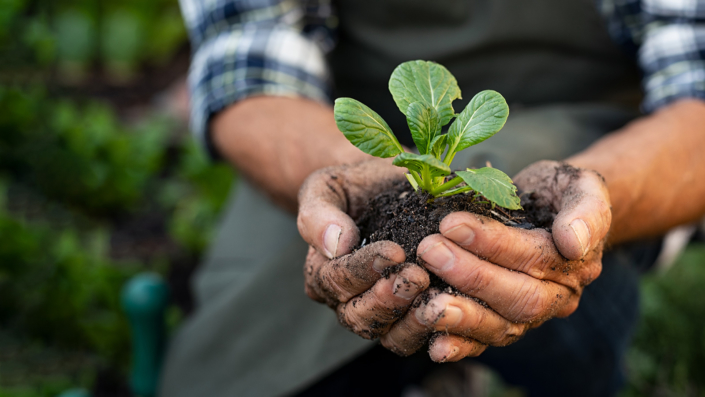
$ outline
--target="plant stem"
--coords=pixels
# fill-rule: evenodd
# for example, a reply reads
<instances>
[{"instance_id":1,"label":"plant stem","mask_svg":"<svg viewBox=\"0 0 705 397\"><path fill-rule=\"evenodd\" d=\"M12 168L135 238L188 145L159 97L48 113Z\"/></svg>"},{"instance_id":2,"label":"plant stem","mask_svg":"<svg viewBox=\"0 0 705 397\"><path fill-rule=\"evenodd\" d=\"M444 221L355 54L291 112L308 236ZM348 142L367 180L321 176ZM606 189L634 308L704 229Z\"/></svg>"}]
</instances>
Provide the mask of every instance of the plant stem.
<instances>
[{"instance_id":1,"label":"plant stem","mask_svg":"<svg viewBox=\"0 0 705 397\"><path fill-rule=\"evenodd\" d=\"M446 197L466 192L473 190L468 186L457 189L453 190L453 191L440 194L439 194L434 198Z\"/></svg>"},{"instance_id":2,"label":"plant stem","mask_svg":"<svg viewBox=\"0 0 705 397\"><path fill-rule=\"evenodd\" d=\"M445 157L443 161L446 164L450 166L455 154L455 149L457 146L457 145L453 147L451 147L449 146Z\"/></svg>"},{"instance_id":3,"label":"plant stem","mask_svg":"<svg viewBox=\"0 0 705 397\"><path fill-rule=\"evenodd\" d=\"M462 182L463 182L462 178L460 177L456 177L445 183L435 188L428 192L434 196L436 196L441 193L456 186Z\"/></svg>"},{"instance_id":4,"label":"plant stem","mask_svg":"<svg viewBox=\"0 0 705 397\"><path fill-rule=\"evenodd\" d=\"M432 180L429 167L427 166L423 166L422 170L423 188L425 190L430 193L431 193L432 189Z\"/></svg>"}]
</instances>

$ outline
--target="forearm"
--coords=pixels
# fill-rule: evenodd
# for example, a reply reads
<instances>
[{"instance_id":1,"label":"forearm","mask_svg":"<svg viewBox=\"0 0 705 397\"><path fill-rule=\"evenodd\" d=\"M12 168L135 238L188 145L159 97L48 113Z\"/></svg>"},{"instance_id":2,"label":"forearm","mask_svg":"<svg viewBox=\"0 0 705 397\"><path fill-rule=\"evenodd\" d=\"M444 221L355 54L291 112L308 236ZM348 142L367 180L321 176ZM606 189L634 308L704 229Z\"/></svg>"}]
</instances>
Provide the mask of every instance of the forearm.
<instances>
[{"instance_id":1,"label":"forearm","mask_svg":"<svg viewBox=\"0 0 705 397\"><path fill-rule=\"evenodd\" d=\"M604 176L610 193L613 213L609 242L617 243L660 234L677 225L695 220L705 214L705 127L705 102L697 100L681 100L649 116L642 118L607 136L580 153L566 160L572 165L596 170Z\"/></svg>"},{"instance_id":2,"label":"forearm","mask_svg":"<svg viewBox=\"0 0 705 397\"><path fill-rule=\"evenodd\" d=\"M328 166L361 161L371 157L353 147L338 130L335 124L332 108L306 99L294 98L260 96L246 99L231 106L217 115L211 123L212 138L217 150L249 180L262 189L280 205L294 213L297 207L297 193L302 182L313 171Z\"/></svg>"}]
</instances>

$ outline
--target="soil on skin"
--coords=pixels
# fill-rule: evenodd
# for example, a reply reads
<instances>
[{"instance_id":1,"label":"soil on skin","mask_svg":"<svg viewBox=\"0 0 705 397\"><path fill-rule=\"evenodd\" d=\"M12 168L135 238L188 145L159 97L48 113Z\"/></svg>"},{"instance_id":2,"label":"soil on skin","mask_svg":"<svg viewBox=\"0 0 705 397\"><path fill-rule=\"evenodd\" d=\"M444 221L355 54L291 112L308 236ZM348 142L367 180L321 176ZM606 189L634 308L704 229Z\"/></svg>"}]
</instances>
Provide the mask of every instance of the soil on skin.
<instances>
[{"instance_id":1,"label":"soil on skin","mask_svg":"<svg viewBox=\"0 0 705 397\"><path fill-rule=\"evenodd\" d=\"M361 246L379 241L388 240L397 243L404 249L408 262L415 262L422 266L422 260L416 256L416 249L420 242L428 235L439 233L439 224L444 217L452 212L465 211L489 217L510 226L526 229L543 228L549 231L555 215L549 207L535 205L534 194L520 194L523 210L509 210L498 207L493 208L487 203L477 203L483 199L474 200L472 194L462 194L436 199L429 203L431 196L424 192L416 193L407 181L399 181L389 190L380 194L368 202L367 207L357 223L360 230ZM448 293L459 294L436 275L431 274L431 286Z\"/></svg>"}]
</instances>

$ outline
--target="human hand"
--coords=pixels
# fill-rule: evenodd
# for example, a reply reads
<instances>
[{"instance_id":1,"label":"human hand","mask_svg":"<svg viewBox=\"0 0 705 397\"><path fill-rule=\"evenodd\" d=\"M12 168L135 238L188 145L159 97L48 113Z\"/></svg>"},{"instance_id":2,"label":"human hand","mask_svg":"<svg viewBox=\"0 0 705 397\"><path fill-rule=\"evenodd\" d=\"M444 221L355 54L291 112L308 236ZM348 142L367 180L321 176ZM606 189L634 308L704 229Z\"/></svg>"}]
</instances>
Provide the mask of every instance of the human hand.
<instances>
[{"instance_id":1,"label":"human hand","mask_svg":"<svg viewBox=\"0 0 705 397\"><path fill-rule=\"evenodd\" d=\"M354 220L360 216L369 199L390 187L392 183L404 177L402 169L391 165L391 161L386 159L375 159L354 165L325 168L314 173L304 182L299 194L298 228L301 235L310 246L304 269L306 294L311 298L326 304L335 310L341 323L356 334L368 339L374 339L387 332L393 322L402 316L419 293L429 286L429 274L417 264L405 264L406 257L403 248L386 240L367 245L353 253L352 248L359 243L359 232Z\"/></svg>"},{"instance_id":2,"label":"human hand","mask_svg":"<svg viewBox=\"0 0 705 397\"><path fill-rule=\"evenodd\" d=\"M434 361L456 361L468 356L478 356L488 345L503 346L518 340L527 331L554 317L565 317L576 311L583 288L600 275L602 251L611 220L610 198L602 177L594 171L580 170L557 162L541 161L526 168L513 179L522 191L535 193L539 205L549 205L557 214L553 222L551 233L543 229L524 230L507 226L486 217L464 212L451 213L440 224L440 234L429 236L420 243L417 252L428 270L437 275L459 291L459 295L431 289L426 297L417 297L416 307L394 325L380 340L384 346L402 355L411 354L423 345L430 333L439 332L430 342L429 354Z\"/></svg>"}]
</instances>

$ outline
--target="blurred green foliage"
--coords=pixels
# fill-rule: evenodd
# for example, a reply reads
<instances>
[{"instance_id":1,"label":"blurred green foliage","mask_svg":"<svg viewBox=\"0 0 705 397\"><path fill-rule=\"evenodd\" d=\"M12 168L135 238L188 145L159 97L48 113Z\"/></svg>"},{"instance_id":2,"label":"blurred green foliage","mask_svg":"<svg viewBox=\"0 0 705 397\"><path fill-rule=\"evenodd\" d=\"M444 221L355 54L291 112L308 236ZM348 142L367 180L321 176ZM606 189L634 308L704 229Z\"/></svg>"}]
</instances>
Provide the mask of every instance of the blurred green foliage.
<instances>
[{"instance_id":1,"label":"blurred green foliage","mask_svg":"<svg viewBox=\"0 0 705 397\"><path fill-rule=\"evenodd\" d=\"M35 187L48 198L61 201L86 211L105 212L133 207L143 194L142 190L150 177L162 167L165 143L169 130L169 124L152 120L129 129L121 126L117 121L111 109L98 103L89 103L82 107L78 107L68 100L50 100L38 89L29 91L16 89L0 88L0 105L4 110L0 116L0 168L10 172Z\"/></svg>"},{"instance_id":2,"label":"blurred green foliage","mask_svg":"<svg viewBox=\"0 0 705 397\"><path fill-rule=\"evenodd\" d=\"M629 387L623 396L701 396L705 394L705 243L691 245L668 272L662 275L658 274L647 275L642 281L642 317L635 340L627 358L629 373Z\"/></svg>"},{"instance_id":3,"label":"blurred green foliage","mask_svg":"<svg viewBox=\"0 0 705 397\"><path fill-rule=\"evenodd\" d=\"M27 90L4 87L0 91L0 166L0 175L4 176L0 195L0 290L0 319L11 319L30 335L76 345L90 345L107 356L122 354L124 324L114 318L120 316L115 291L140 264L113 263L109 254L109 240L113 223L122 218L138 215L141 209L162 211L170 236L185 251L198 253L204 248L219 210L227 196L233 175L229 166L212 164L187 135L174 138L170 133L176 126L168 118L153 116L133 126L121 124L108 106L92 102L78 105L75 101L50 98L39 89ZM116 334L120 342L108 340Z\"/></svg>"},{"instance_id":4,"label":"blurred green foliage","mask_svg":"<svg viewBox=\"0 0 705 397\"><path fill-rule=\"evenodd\" d=\"M134 76L140 66L146 63L158 65L167 62L185 42L186 32L180 16L177 0L127 0L105 1L81 0L0 0L0 54L4 69L14 69L22 75L28 72L23 68L30 64L34 70L52 64L57 64L59 76L66 80L81 80L92 66L99 66L117 81L125 81Z\"/></svg>"},{"instance_id":5,"label":"blurred green foliage","mask_svg":"<svg viewBox=\"0 0 705 397\"><path fill-rule=\"evenodd\" d=\"M124 370L129 360L129 333L118 300L120 288L130 276L143 269L163 271L174 256L193 257L204 249L211 235L219 210L226 199L233 177L232 169L222 164L214 165L183 131L175 136L175 121L155 114L133 125L120 122L111 108L105 104L51 97L42 88L0 88L0 169L0 319L2 328L29 341L90 353L100 358L101 365ZM157 252L148 257L114 258L111 254L111 239L125 219L140 220L143 214L156 212L161 216L161 238L172 241L171 253Z\"/></svg>"},{"instance_id":6,"label":"blurred green foliage","mask_svg":"<svg viewBox=\"0 0 705 397\"><path fill-rule=\"evenodd\" d=\"M166 65L187 42L177 0L0 0L0 121L0 368L0 396L54 396L60 391L77 386L90 387L99 371L124 372L130 359L128 325L119 305L119 292L127 278L145 269L166 273L172 261L192 264L208 243L219 211L226 199L235 174L225 164L213 164L187 134L182 125L171 117L148 109L128 122L112 104L79 95L88 75L127 84L145 68ZM67 82L75 87L71 98L60 94ZM172 323L182 315L175 306L168 310Z\"/></svg>"}]
</instances>

